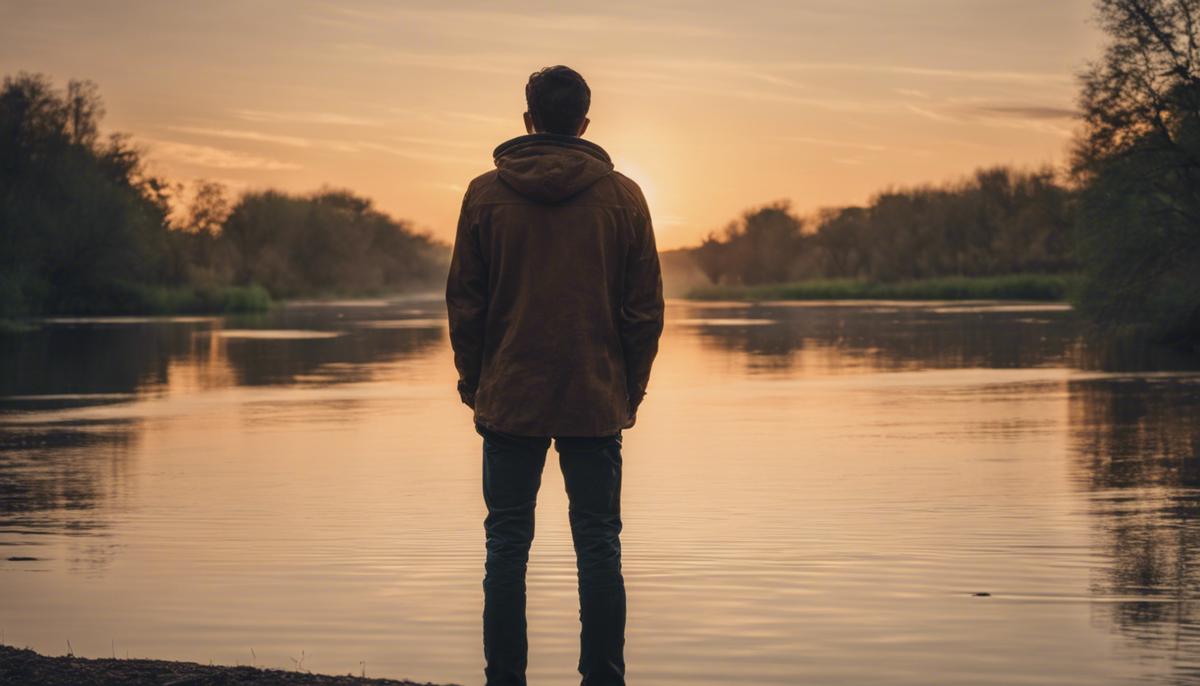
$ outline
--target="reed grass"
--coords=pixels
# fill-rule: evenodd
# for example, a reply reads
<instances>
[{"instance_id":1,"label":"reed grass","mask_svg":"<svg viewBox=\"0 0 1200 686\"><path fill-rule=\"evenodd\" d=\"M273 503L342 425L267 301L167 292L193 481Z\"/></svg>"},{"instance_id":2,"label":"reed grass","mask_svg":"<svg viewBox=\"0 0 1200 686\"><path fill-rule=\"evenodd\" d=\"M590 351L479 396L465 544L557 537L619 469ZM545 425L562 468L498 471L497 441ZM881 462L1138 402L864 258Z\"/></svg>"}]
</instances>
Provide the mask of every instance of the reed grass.
<instances>
[{"instance_id":1,"label":"reed grass","mask_svg":"<svg viewBox=\"0 0 1200 686\"><path fill-rule=\"evenodd\" d=\"M875 282L851 279L824 279L752 286L720 285L695 288L687 292L685 299L710 301L723 300L750 301L787 300L1008 300L1067 301L1074 290L1077 276L1069 274L1012 274L986 277L945 277L893 282Z\"/></svg>"}]
</instances>

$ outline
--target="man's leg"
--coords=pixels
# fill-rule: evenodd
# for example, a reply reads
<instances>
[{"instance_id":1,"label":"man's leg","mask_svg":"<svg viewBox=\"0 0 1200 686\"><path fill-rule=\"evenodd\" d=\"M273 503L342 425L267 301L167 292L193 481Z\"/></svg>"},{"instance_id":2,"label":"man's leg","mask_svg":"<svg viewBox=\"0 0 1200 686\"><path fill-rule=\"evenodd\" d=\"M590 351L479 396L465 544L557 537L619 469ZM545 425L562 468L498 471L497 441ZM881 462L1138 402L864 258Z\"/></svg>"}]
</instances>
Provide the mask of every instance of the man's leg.
<instances>
[{"instance_id":1,"label":"man's leg","mask_svg":"<svg viewBox=\"0 0 1200 686\"><path fill-rule=\"evenodd\" d=\"M483 628L486 666L485 671L488 686L524 686L528 651L526 617L526 595L525 576L529 552L534 533L534 514L549 438L521 437L494 432L477 425L476 429L483 437L483 493L488 512L485 523L487 553L485 567Z\"/></svg>"},{"instance_id":2,"label":"man's leg","mask_svg":"<svg viewBox=\"0 0 1200 686\"><path fill-rule=\"evenodd\" d=\"M621 568L621 552L619 535L621 531L620 500L622 463L620 433L612 436L596 438L557 438L556 443L569 501L569 515L577 561L582 630L579 667L583 686L623 686L625 669L623 654L626 613L626 598Z\"/></svg>"}]
</instances>

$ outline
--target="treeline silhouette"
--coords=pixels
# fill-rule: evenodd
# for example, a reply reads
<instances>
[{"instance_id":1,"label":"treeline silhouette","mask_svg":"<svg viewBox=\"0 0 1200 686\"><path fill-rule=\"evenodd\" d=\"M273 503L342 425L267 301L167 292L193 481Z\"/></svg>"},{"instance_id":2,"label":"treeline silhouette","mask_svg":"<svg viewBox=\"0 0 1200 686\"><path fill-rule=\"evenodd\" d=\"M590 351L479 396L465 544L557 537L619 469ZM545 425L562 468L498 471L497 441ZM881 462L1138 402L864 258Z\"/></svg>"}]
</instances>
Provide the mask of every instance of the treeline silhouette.
<instances>
[{"instance_id":1,"label":"treeline silhouette","mask_svg":"<svg viewBox=\"0 0 1200 686\"><path fill-rule=\"evenodd\" d=\"M1080 273L1073 298L1078 307L1097 322L1194 347L1200 339L1200 0L1097 0L1099 24L1110 37L1103 57L1084 72L1079 100L1082 128L1073 146L1071 164L1060 172L1050 168L1026 171L1000 167L980 170L962 182L879 193L866 206L827 209L808 219L794 214L785 202L755 208L696 247L683 251L712 284L731 284L733 289L699 289L705 297L840 293L870 293L881 289L854 287L852 280L875 285L945 277ZM1015 283L1020 291L1054 285L1054 280L995 281L981 293ZM831 285L796 283L787 288L763 289L762 284L841 278Z\"/></svg>"},{"instance_id":2,"label":"treeline silhouette","mask_svg":"<svg viewBox=\"0 0 1200 686\"><path fill-rule=\"evenodd\" d=\"M1111 39L1102 58L1084 74L1080 102L1084 126L1073 151L1072 169L1080 190L1077 253L1085 278L1077 303L1097 320L1148 328L1160 337L1194 345L1200 344L1200 14L1200 0L1101 0L1098 4L1100 25Z\"/></svg>"},{"instance_id":3,"label":"treeline silhouette","mask_svg":"<svg viewBox=\"0 0 1200 686\"><path fill-rule=\"evenodd\" d=\"M269 303L269 297L375 293L431 286L443 277L448 247L373 208L370 201L346 191L326 190L299 196L273 191L249 192L232 204L218 185L201 184L190 207L179 208L180 189L146 172L141 152L123 135L99 136L99 125L105 111L95 85L85 81L71 81L62 93L43 75L22 74L5 78L0 93L0 318L51 313L103 313L259 309Z\"/></svg>"},{"instance_id":4,"label":"treeline silhouette","mask_svg":"<svg viewBox=\"0 0 1200 686\"><path fill-rule=\"evenodd\" d=\"M699 270L709 282L738 288L825 279L837 287L793 288L791 294L854 293L854 283L891 284L951 278L948 292L963 293L962 278L1079 273L1076 305L1097 321L1192 345L1200 341L1200 20L1200 0L1096 0L1099 23L1110 39L1103 56L1083 73L1079 107L1082 124L1066 170L987 168L957 182L881 192L864 206L827 209L802 218L783 202L754 208L694 248L663 254L668 273ZM168 311L260 307L270 297L374 293L439 285L445 270L447 247L372 208L370 201L348 191L324 190L303 196L261 190L231 201L219 186L201 183L190 206L180 209L176 187L145 172L140 154L123 135L99 136L102 103L92 83L73 81L60 94L45 77L23 74L4 80L0 102L0 317L57 312ZM1011 281L1000 280L980 292L1003 291Z\"/></svg>"},{"instance_id":5,"label":"treeline silhouette","mask_svg":"<svg viewBox=\"0 0 1200 686\"><path fill-rule=\"evenodd\" d=\"M375 209L370 200L345 190L326 189L300 196L273 190L247 192L231 208L224 191L218 184L200 182L181 232L188 259L184 267L190 282L202 284L260 284L277 298L329 294L373 294L428 288L444 279L448 247Z\"/></svg>"},{"instance_id":6,"label":"treeline silhouette","mask_svg":"<svg viewBox=\"0 0 1200 686\"><path fill-rule=\"evenodd\" d=\"M712 233L691 254L710 282L752 285L821 278L845 278L884 282L950 276L988 276L1019 273L1057 273L1073 269L1072 244L1073 205L1071 192L1056 180L1054 170L1020 171L999 167L977 171L971 179L951 184L887 191L877 195L864 207L847 207L823 210L810 219L794 214L784 201L748 211L720 234Z\"/></svg>"}]
</instances>

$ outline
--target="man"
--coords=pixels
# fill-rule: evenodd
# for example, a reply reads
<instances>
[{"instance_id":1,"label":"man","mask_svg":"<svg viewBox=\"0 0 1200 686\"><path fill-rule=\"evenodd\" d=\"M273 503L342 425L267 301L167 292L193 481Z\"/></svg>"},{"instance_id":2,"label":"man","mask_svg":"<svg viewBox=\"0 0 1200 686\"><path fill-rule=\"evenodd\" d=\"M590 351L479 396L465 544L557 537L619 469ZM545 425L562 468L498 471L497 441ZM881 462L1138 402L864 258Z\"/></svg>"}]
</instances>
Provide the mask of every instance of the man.
<instances>
[{"instance_id":1,"label":"man","mask_svg":"<svg viewBox=\"0 0 1200 686\"><path fill-rule=\"evenodd\" d=\"M445 294L461 399L474 410L475 428L483 438L483 493L487 508L483 630L487 685L524 685L527 660L525 571L534 531L534 509L548 447L554 441L569 498L569 516L577 562L582 631L579 668L584 686L624 685L624 636L626 600L620 561L621 431L632 427L645 391L664 322L661 274L648 208L638 185L615 170L605 150L581 138L589 123L590 88L575 70L557 65L532 74L526 86L525 134L501 144L494 152L496 169L473 179L464 197Z\"/></svg>"}]
</instances>

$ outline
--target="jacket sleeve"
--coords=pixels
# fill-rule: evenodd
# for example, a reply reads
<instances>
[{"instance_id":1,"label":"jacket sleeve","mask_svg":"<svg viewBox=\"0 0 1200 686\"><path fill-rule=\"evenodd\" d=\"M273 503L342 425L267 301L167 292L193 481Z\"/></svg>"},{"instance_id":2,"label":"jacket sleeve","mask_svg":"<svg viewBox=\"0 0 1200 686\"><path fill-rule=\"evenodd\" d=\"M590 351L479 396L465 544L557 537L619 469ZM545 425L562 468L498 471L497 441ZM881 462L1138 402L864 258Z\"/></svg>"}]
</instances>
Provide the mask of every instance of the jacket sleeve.
<instances>
[{"instance_id":1,"label":"jacket sleeve","mask_svg":"<svg viewBox=\"0 0 1200 686\"><path fill-rule=\"evenodd\" d=\"M664 304L661 271L653 230L648 210L644 210L641 214L627 260L624 278L623 299L620 316L620 336L625 359L630 410L635 413L645 394L663 326Z\"/></svg>"},{"instance_id":2,"label":"jacket sleeve","mask_svg":"<svg viewBox=\"0 0 1200 686\"><path fill-rule=\"evenodd\" d=\"M487 267L480 248L477 227L468 204L469 189L461 208L446 286L446 299L449 322L449 334L459 378L458 389L463 402L473 408L481 370L486 316L488 307L488 280Z\"/></svg>"}]
</instances>

